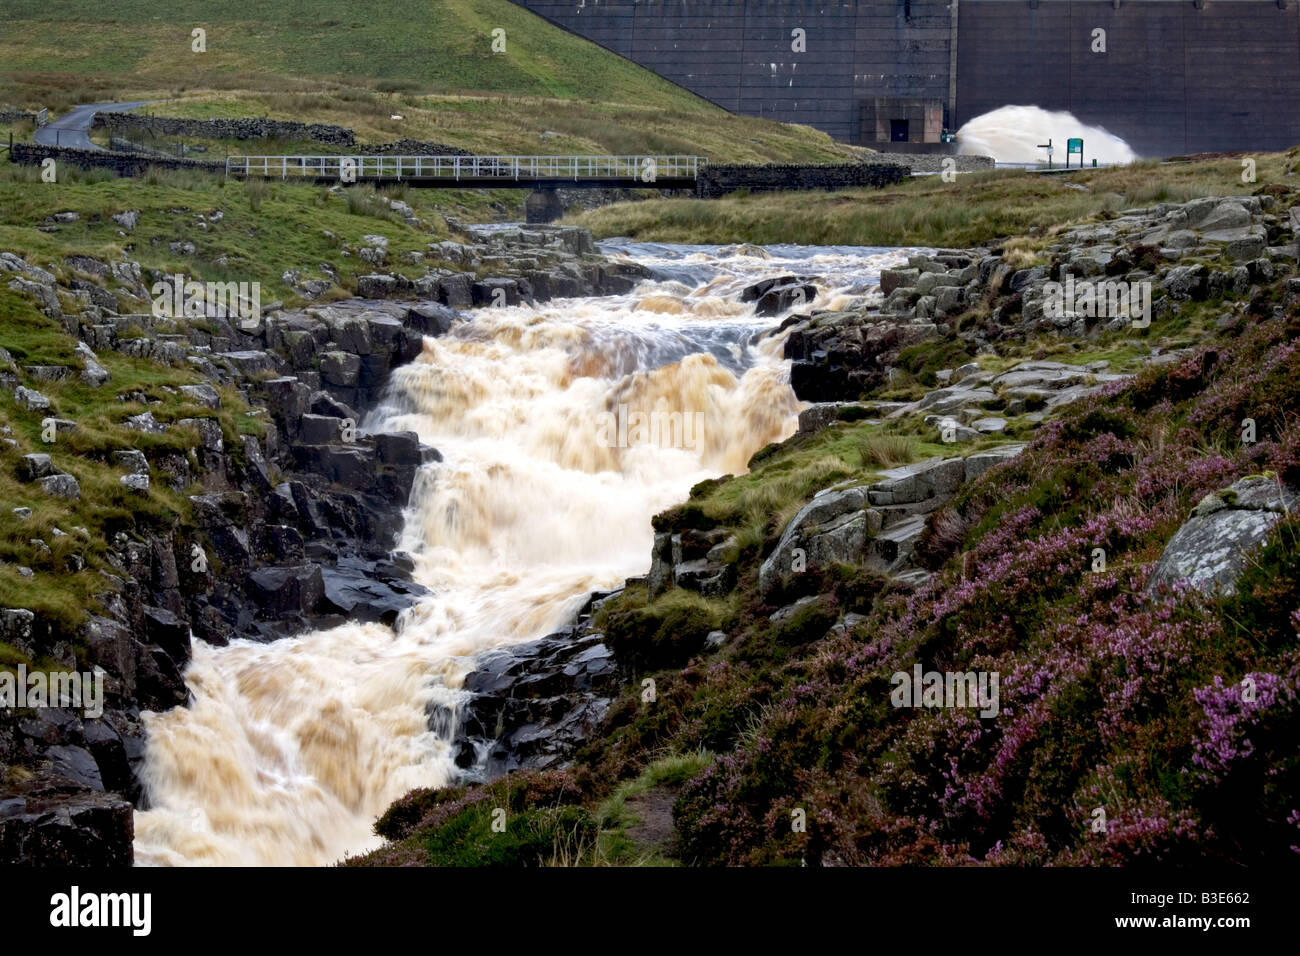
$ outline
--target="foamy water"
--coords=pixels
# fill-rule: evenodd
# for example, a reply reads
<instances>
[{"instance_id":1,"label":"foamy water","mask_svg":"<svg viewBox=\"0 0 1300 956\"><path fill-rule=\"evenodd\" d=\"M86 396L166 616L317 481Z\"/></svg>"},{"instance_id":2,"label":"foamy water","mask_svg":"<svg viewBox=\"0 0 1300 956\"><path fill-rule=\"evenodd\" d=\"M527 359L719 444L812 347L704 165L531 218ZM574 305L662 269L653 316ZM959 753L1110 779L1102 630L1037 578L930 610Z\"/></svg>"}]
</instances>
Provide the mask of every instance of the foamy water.
<instances>
[{"instance_id":1,"label":"foamy water","mask_svg":"<svg viewBox=\"0 0 1300 956\"><path fill-rule=\"evenodd\" d=\"M1053 163L1060 166L1065 164L1068 138L1083 138L1084 164L1096 159L1101 164L1128 164L1138 158L1125 141L1101 128L1085 125L1069 112L1045 110L1035 106L1005 106L971 119L957 131L960 154L986 155L1005 163L1032 163L1046 161L1046 151L1039 147L1051 140L1054 148ZM1078 154L1070 157L1071 163L1079 164Z\"/></svg>"},{"instance_id":2,"label":"foamy water","mask_svg":"<svg viewBox=\"0 0 1300 956\"><path fill-rule=\"evenodd\" d=\"M323 865L379 844L371 825L392 801L414 787L442 787L455 779L450 725L429 727L432 705L454 708L475 653L547 634L570 618L592 590L611 588L648 569L652 515L685 498L693 483L721 474L742 472L754 451L795 431L798 408L778 337L756 338L780 318L756 318L740 290L760 278L791 273L821 276L815 309L875 288L880 270L903 260L900 250L672 246L611 242L604 248L652 266L658 276L627 295L474 311L471 321L426 344L420 358L395 372L385 400L362 423L370 431L413 430L445 456L418 474L398 548L415 556L417 578L433 595L403 614L396 628L357 623L262 645L241 640L219 649L196 641L187 679L192 705L148 717L146 783L151 809L136 813L136 858L141 864ZM699 416L699 439L610 446L600 438L601 421L619 407Z\"/></svg>"}]
</instances>

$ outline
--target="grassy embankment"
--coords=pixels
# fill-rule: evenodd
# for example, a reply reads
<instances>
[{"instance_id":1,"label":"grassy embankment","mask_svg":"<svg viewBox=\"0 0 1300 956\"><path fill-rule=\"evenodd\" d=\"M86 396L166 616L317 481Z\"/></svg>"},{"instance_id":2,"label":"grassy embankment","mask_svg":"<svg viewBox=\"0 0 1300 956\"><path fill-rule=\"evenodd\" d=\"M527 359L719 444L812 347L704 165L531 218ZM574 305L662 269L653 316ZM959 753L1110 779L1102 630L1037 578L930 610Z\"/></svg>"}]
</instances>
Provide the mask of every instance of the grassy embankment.
<instances>
[{"instance_id":1,"label":"grassy embankment","mask_svg":"<svg viewBox=\"0 0 1300 956\"><path fill-rule=\"evenodd\" d=\"M757 592L757 569L792 513L821 487L866 482L884 465L936 453L932 431L915 418L877 426L850 420L758 453L747 474L703 483L655 522L658 530L726 530L739 571L738 590L718 600L673 588L652 601L638 584L606 604L595 622L617 654L628 683L572 772L521 776L480 788L410 794L381 821L380 832L396 842L356 862L454 863L450 837L487 820L487 809L531 792L528 846L483 840L483 851L499 863L907 864L1105 864L1282 860L1294 842L1300 703L1296 696L1300 525L1292 514L1250 559L1235 596L1146 595L1145 584L1166 543L1203 497L1247 476L1300 485L1299 320L1280 276L1244 300L1181 303L1149 329L1105 334L1094 341L1005 343L979 363L993 370L1030 356L1129 367L1155 344L1194 348L1187 361L1145 369L1131 385L1065 409L1014 462L967 487L934 520L918 546L919 561L937 575L920 593L850 563L792 577L767 600ZM1050 181L1015 175L988 177L1017 203L993 210L974 180L913 185L921 195L963 197L957 218L1041 232L1006 244L1026 263L1040 259L1046 235L1073 217L1167 199L1270 189L1284 208L1294 201L1289 158L1264 157L1260 182L1239 190L1235 162L1147 168L1144 183L1127 170L1084 175L1094 194L1040 193ZM890 706L891 674L924 669L1000 672L1002 716L990 722L963 710L896 710ZM903 376L867 399L917 396L939 368L976 358L954 344L905 351ZM889 241L948 244L990 239L926 225ZM732 215L772 200L792 210L807 196L724 200ZM647 848L636 834L663 825L667 800L674 841ZM1257 443L1242 443L1238 427L1245 416L1261 427ZM776 623L775 610L804 596L813 600ZM664 763L685 769L666 786L654 781ZM628 793L657 792L659 799L627 808ZM836 231L821 241L868 241ZM722 646L706 646L706 634L724 631ZM1099 806L1109 822L1101 833L1093 828ZM789 825L795 811L806 813L806 829ZM657 688L653 702L642 698L646 678ZM1106 554L1106 570L1095 570L1096 547ZM1246 701L1239 688L1247 682L1260 692Z\"/></svg>"},{"instance_id":2,"label":"grassy embankment","mask_svg":"<svg viewBox=\"0 0 1300 956\"><path fill-rule=\"evenodd\" d=\"M154 112L187 117L259 116L351 126L363 142L383 142L405 138L446 143L484 153L690 153L743 162L773 160L831 161L861 154L812 129L731 114L617 55L553 26L506 0L399 0L377 6L350 0L321 0L306 8L279 0L252 6L227 0L179 0L162 8L145 0L120 0L109 7L91 7L68 0L14 0L6 6L6 31L0 39L0 103L58 110L79 102L157 98ZM206 29L207 53L191 53L191 29ZM505 30L505 53L492 52L493 30ZM326 151L318 144L274 144L278 147ZM249 151L248 145L212 143L235 152Z\"/></svg>"},{"instance_id":3,"label":"grassy embankment","mask_svg":"<svg viewBox=\"0 0 1300 956\"><path fill-rule=\"evenodd\" d=\"M154 172L136 181L64 167L56 184L41 183L37 169L0 164L0 251L13 252L66 282L83 276L65 260L70 256L139 261L145 274L182 272L209 281L261 281L264 302L301 303L280 278L287 269L302 268L305 276L317 275L316 264L328 261L338 271L345 295L357 276L374 270L354 253L366 234L387 236L392 271L421 275L426 267L403 262L403 251L426 251L429 242L447 236L440 212L480 218L486 209L445 204L454 197L481 204L491 200L483 195L412 191L407 198L424 225L418 229L400 218L369 188L333 192L317 186L228 182L198 173ZM29 608L70 636L94 605L90 597L107 586L100 572L114 573L104 556L115 533L172 529L189 514L185 495L173 492L156 472L147 497L128 492L117 483L124 470L111 463L113 450L139 448L153 459L173 453L193 459L199 436L190 428L152 437L123 427L125 418L149 410L162 422L215 414L184 400L176 387L204 381L189 366L169 367L104 349L98 358L113 376L105 386L91 389L74 376L55 382L37 382L20 369L27 365L82 365L74 355L76 340L59 322L42 315L28 296L9 288L9 273L0 282L0 342L13 358L20 383L43 393L53 404L49 414L20 409L11 391L0 392L0 428L8 428L18 444L0 450L0 606ZM38 486L17 480L17 459L28 453L49 453L55 466L79 479L82 497L76 502L46 497ZM226 389L219 414L228 454L242 455L239 434L259 434L263 425L234 392ZM41 421L47 414L74 421L77 427L48 444L41 440ZM131 209L141 213L134 231L126 235L110 216ZM169 251L175 241L194 242L193 255ZM53 213L77 212L78 222L54 224ZM61 304L66 315L75 315L85 306L66 298ZM0 663L17 663L14 649L0 646ZM121 312L148 311L149 303L122 303ZM29 506L33 516L19 522L9 510ZM181 320L158 330L184 332L184 324L203 320ZM83 570L67 561L74 553L86 562ZM140 404L135 392L162 404ZM19 567L32 568L33 577L22 576ZM207 217L206 228L199 228L198 215Z\"/></svg>"},{"instance_id":4,"label":"grassy embankment","mask_svg":"<svg viewBox=\"0 0 1300 956\"><path fill-rule=\"evenodd\" d=\"M1212 160L1165 165L1149 160L1130 166L1047 176L1014 169L959 175L949 184L937 176L918 177L892 187L808 193L738 193L716 200L662 199L606 206L569 219L592 230L598 237L628 236L649 241L889 245L971 246L1002 237L1032 236L1045 241L1057 227L1092 216L1106 218L1126 209L1161 202L1183 202L1207 195L1249 195L1266 182L1294 183L1300 152L1300 147L1283 154L1257 154L1257 182L1243 183L1240 159Z\"/></svg>"}]
</instances>

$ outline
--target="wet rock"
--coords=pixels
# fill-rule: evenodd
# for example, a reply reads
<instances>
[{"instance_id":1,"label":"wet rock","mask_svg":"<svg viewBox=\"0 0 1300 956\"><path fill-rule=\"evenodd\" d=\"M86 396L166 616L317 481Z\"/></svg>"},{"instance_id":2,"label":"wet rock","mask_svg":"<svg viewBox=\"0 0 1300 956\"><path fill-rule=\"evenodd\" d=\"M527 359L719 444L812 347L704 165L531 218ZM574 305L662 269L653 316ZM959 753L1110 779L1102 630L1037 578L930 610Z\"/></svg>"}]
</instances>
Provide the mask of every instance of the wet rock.
<instances>
[{"instance_id":1,"label":"wet rock","mask_svg":"<svg viewBox=\"0 0 1300 956\"><path fill-rule=\"evenodd\" d=\"M469 779L490 780L516 770L566 766L573 752L599 728L617 686L617 669L613 655L600 634L582 634L575 626L542 639L483 655L463 683L466 698L453 740L457 762ZM431 714L431 725L438 726L456 719L444 710Z\"/></svg>"},{"instance_id":2,"label":"wet rock","mask_svg":"<svg viewBox=\"0 0 1300 956\"><path fill-rule=\"evenodd\" d=\"M472 283L472 301L474 306L485 307L515 306L521 302L521 291L519 282L515 279L494 277Z\"/></svg>"},{"instance_id":3,"label":"wet rock","mask_svg":"<svg viewBox=\"0 0 1300 956\"><path fill-rule=\"evenodd\" d=\"M322 570L322 610L341 614L352 620L394 625L399 615L428 591L411 580L385 582L374 577L378 567L373 563L349 566L341 562L338 567Z\"/></svg>"},{"instance_id":4,"label":"wet rock","mask_svg":"<svg viewBox=\"0 0 1300 956\"><path fill-rule=\"evenodd\" d=\"M320 566L311 564L294 567L279 567L261 568L249 573L247 580L250 595L262 609L276 615L281 615L291 612L312 613L325 595L324 577Z\"/></svg>"},{"instance_id":5,"label":"wet rock","mask_svg":"<svg viewBox=\"0 0 1300 956\"><path fill-rule=\"evenodd\" d=\"M129 868L133 861L134 816L132 804L120 796L96 791L67 778L45 773L34 779L11 785L0 791L0 858L12 865L38 867Z\"/></svg>"},{"instance_id":6,"label":"wet rock","mask_svg":"<svg viewBox=\"0 0 1300 956\"><path fill-rule=\"evenodd\" d=\"M423 335L440 336L449 331L455 323L462 320L462 314L450 307L436 303L425 302L407 309L407 323Z\"/></svg>"},{"instance_id":7,"label":"wet rock","mask_svg":"<svg viewBox=\"0 0 1300 956\"><path fill-rule=\"evenodd\" d=\"M810 283L797 282L771 287L756 300L755 314L762 316L774 316L793 309L799 309L811 306L817 294L817 288Z\"/></svg>"}]
</instances>

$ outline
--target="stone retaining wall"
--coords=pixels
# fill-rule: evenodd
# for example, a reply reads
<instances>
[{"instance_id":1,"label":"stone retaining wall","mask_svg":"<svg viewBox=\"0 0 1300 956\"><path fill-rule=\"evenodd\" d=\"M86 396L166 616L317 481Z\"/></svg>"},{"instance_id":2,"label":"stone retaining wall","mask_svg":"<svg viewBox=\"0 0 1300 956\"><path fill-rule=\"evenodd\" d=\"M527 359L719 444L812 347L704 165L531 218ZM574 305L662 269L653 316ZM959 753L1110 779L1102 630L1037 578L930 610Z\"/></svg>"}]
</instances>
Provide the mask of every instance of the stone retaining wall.
<instances>
[{"instance_id":1,"label":"stone retaining wall","mask_svg":"<svg viewBox=\"0 0 1300 956\"><path fill-rule=\"evenodd\" d=\"M695 193L702 198L715 198L739 189L747 189L752 192L784 190L837 189L868 186L877 188L900 182L908 176L907 166L890 163L860 163L836 165L794 165L790 164L738 165L707 165L700 170Z\"/></svg>"},{"instance_id":2,"label":"stone retaining wall","mask_svg":"<svg viewBox=\"0 0 1300 956\"><path fill-rule=\"evenodd\" d=\"M273 139L296 140L308 140L336 146L355 146L355 133L350 129L336 125L273 120L265 118L220 118L207 120L143 115L117 112L99 112L94 117L93 128L103 128L114 134L126 135L150 132L163 135L215 139L260 140Z\"/></svg>"},{"instance_id":3,"label":"stone retaining wall","mask_svg":"<svg viewBox=\"0 0 1300 956\"><path fill-rule=\"evenodd\" d=\"M46 157L85 168L109 168L120 175L138 176L151 166L169 169L186 169L225 174L225 161L203 161L145 154L133 154L104 150L90 150L26 143L15 143L11 154L12 162L25 165L39 165Z\"/></svg>"}]
</instances>

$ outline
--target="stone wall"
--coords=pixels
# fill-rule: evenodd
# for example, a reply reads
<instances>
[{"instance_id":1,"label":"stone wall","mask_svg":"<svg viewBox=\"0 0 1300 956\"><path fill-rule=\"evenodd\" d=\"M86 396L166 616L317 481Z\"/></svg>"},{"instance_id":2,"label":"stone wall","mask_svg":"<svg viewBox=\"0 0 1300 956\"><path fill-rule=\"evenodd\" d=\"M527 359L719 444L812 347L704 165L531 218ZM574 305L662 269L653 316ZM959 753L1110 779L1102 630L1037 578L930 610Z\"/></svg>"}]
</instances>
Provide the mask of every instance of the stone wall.
<instances>
[{"instance_id":1,"label":"stone wall","mask_svg":"<svg viewBox=\"0 0 1300 956\"><path fill-rule=\"evenodd\" d=\"M952 160L955 164L955 170L959 172L973 172L995 168L994 159L988 156L960 155L897 153L882 154L885 161L898 163L910 167L913 174L925 172L930 173L943 172L945 161Z\"/></svg>"},{"instance_id":2,"label":"stone wall","mask_svg":"<svg viewBox=\"0 0 1300 956\"><path fill-rule=\"evenodd\" d=\"M363 144L358 150L366 155L439 156L470 156L475 155L472 151L443 144L407 139L403 139L392 143L378 144Z\"/></svg>"},{"instance_id":3,"label":"stone wall","mask_svg":"<svg viewBox=\"0 0 1300 956\"><path fill-rule=\"evenodd\" d=\"M0 123L12 123L26 120L35 121L37 113L33 112L15 109L0 109Z\"/></svg>"},{"instance_id":4,"label":"stone wall","mask_svg":"<svg viewBox=\"0 0 1300 956\"><path fill-rule=\"evenodd\" d=\"M696 191L701 198L715 198L740 189L756 192L783 190L837 189L862 186L881 187L902 181L908 174L907 167L893 163L861 163L837 165L787 165L777 164L755 165L707 165L700 170Z\"/></svg>"},{"instance_id":5,"label":"stone wall","mask_svg":"<svg viewBox=\"0 0 1300 956\"><path fill-rule=\"evenodd\" d=\"M47 157L84 168L106 168L126 176L139 176L149 168L183 169L223 173L225 169L224 161L203 161L145 154L133 154L103 150L88 150L28 143L15 143L11 154L12 162L25 165L38 165Z\"/></svg>"},{"instance_id":6,"label":"stone wall","mask_svg":"<svg viewBox=\"0 0 1300 956\"><path fill-rule=\"evenodd\" d=\"M149 132L161 135L215 139L260 140L272 139L293 140L310 140L330 145L343 146L355 146L355 136L352 130L344 127L317 123L309 124L293 121L282 121L263 118L221 118L208 120L142 115L118 112L102 112L95 115L92 127L106 129L111 133L126 136Z\"/></svg>"}]
</instances>

